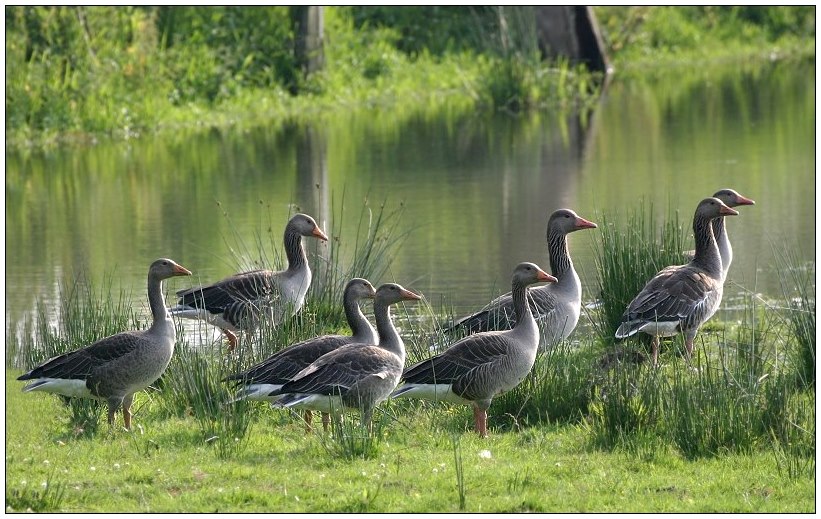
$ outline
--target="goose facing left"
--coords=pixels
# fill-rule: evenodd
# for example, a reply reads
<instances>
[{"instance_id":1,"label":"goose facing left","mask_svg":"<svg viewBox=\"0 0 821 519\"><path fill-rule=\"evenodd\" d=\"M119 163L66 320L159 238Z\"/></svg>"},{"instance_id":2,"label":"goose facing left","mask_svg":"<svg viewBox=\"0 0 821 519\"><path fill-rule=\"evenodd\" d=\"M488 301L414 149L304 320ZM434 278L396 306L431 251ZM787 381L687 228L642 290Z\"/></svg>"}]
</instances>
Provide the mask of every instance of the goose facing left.
<instances>
[{"instance_id":1,"label":"goose facing left","mask_svg":"<svg viewBox=\"0 0 821 519\"><path fill-rule=\"evenodd\" d=\"M267 315L275 326L300 311L311 283L312 276L301 237L314 237L324 241L329 240L311 216L299 213L293 216L285 227L284 236L284 246L289 267L282 271L256 270L235 274L213 284L178 291L179 303L170 310L174 315L188 319L203 320L220 328L229 340L229 351L235 349L237 342L236 332L254 330L262 315Z\"/></svg>"},{"instance_id":2,"label":"goose facing left","mask_svg":"<svg viewBox=\"0 0 821 519\"><path fill-rule=\"evenodd\" d=\"M23 392L42 391L73 397L93 398L106 401L108 405L108 422L113 425L116 412L122 407L125 429L131 429L131 416L130 408L135 392L145 388L160 377L168 365L173 354L176 337L174 324L163 300L162 281L174 276L191 275L190 271L169 259L161 258L151 264L148 274L148 298L153 320L152 325L146 330L122 332L102 339L88 346L52 358L17 378L30 382L23 388Z\"/></svg>"}]
</instances>

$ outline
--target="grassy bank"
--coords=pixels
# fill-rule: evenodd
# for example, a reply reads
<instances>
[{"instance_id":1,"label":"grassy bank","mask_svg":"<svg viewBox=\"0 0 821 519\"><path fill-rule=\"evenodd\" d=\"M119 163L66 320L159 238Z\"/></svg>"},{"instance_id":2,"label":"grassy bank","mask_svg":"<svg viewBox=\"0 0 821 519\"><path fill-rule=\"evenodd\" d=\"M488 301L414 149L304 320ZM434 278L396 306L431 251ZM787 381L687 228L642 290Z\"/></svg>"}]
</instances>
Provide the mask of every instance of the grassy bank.
<instances>
[{"instance_id":1,"label":"grassy bank","mask_svg":"<svg viewBox=\"0 0 821 519\"><path fill-rule=\"evenodd\" d=\"M196 131L212 127L251 126L320 119L326 114L349 110L398 109L411 112L499 110L518 111L548 107L564 109L588 106L597 96L601 78L566 63L541 61L535 36L533 8L455 7L325 7L325 69L304 79L294 56L293 12L286 7L165 7L7 7L6 143L12 147L70 142L88 143L103 138L132 139L149 132ZM607 47L618 72L639 73L683 62L701 64L719 59L767 59L814 54L815 21L813 7L737 8L713 7L596 7Z\"/></svg>"},{"instance_id":2,"label":"grassy bank","mask_svg":"<svg viewBox=\"0 0 821 519\"><path fill-rule=\"evenodd\" d=\"M353 250L342 249L318 270L316 282L326 289L310 293L304 311L277 330L264 327L252 337L244 336L236 352L227 356L220 340L203 340L202 330L180 333L172 364L153 388L135 395L133 431L108 430L103 406L86 400L67 405L51 394L21 394L18 373L47 357L73 349L126 326L140 326L127 296L104 284L101 291L80 283L64 287L56 327L45 310L6 329L6 507L12 511L165 512L259 511L322 512L565 512L811 512L815 510L815 291L810 270L785 255L781 271L785 302L773 305L751 295L738 322L712 321L698 336L693 361L683 359L681 337L663 344L659 369L651 368L639 340L612 345L610 318L590 315L594 330L577 329L572 340L540 354L531 373L520 386L495 400L489 411L490 439L482 440L473 433L471 411L468 407L399 400L380 405L374 434L367 434L351 415L330 434L306 433L298 414L259 403L225 404L232 392L220 379L263 359L288 344L323 333L343 331L338 305L327 299L351 273L342 266L353 265L376 282L402 237L393 231L398 214L382 210L360 226ZM629 265L651 264L663 242L676 251L683 249L677 219L659 225L632 212L625 222L645 222L632 241L617 241L619 218L601 218L608 269L601 269L613 298L627 289ZM425 305L397 306L393 315L406 343L409 364L429 356L430 333L445 312ZM252 245L237 244L238 260L266 265L275 250L265 237Z\"/></svg>"}]
</instances>

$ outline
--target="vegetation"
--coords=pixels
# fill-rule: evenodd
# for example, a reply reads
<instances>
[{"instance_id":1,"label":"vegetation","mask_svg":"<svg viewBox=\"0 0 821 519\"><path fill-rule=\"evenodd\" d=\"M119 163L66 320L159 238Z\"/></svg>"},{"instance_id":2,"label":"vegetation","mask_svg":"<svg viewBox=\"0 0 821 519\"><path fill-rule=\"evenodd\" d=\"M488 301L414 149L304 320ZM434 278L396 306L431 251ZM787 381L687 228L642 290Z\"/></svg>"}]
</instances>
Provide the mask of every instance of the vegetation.
<instances>
[{"instance_id":1,"label":"vegetation","mask_svg":"<svg viewBox=\"0 0 821 519\"><path fill-rule=\"evenodd\" d=\"M378 409L372 431L363 428L352 413L333 423L332 432L307 434L299 413L250 402L228 403L233 392L220 379L297 340L340 328L320 297L312 293L302 314L277 330L264 330L227 356L221 343L190 344L191 332L180 333L174 359L155 389L137 393L134 406L136 428L130 432L105 428L101 414L91 417L64 408L59 398L42 394L21 394L15 376L49 350L74 348L84 340L58 341L83 322L112 320L112 309L123 308L116 294L89 288L87 297L68 297L56 331L39 324L47 315L31 318L7 334L7 507L15 511L353 511L357 512L396 511L758 511L805 512L815 509L815 386L807 383L798 334L815 335L814 325L796 332L791 315L804 309L794 306L764 313L760 299L750 297L741 323L725 323L701 334L692 362L672 352L664 353L658 370L631 353L632 340L616 355L608 341L578 332L575 343L564 342L540 354L532 372L518 388L496 399L490 409L491 438L484 441L472 433L469 407L404 400L384 402ZM336 259L329 271L351 262L379 269L382 262L362 263L361 256L388 255L397 243L384 214L367 227L352 258ZM411 315L398 308L395 315L412 358L424 357L436 315L428 308ZM803 277L793 278L785 268L784 286L802 290L812 305L815 290ZM638 248L650 251L658 233L650 224L644 238L636 238ZM609 264L635 260L611 247ZM680 233L675 219L661 227ZM260 257L272 244L259 241Z\"/></svg>"},{"instance_id":2,"label":"vegetation","mask_svg":"<svg viewBox=\"0 0 821 519\"><path fill-rule=\"evenodd\" d=\"M71 140L84 142L106 136L129 139L148 132L236 125L248 126L319 118L330 111L402 106L406 110L428 111L456 107L461 110L501 109L515 111L538 108L585 106L595 98L601 80L584 69L541 60L535 35L533 7L325 7L325 69L305 78L294 55L294 11L286 6L260 7L71 7L7 6L6 11L7 86L6 93L6 144L13 146ZM596 7L608 48L619 70L678 59L703 60L735 54L814 54L814 7Z\"/></svg>"}]
</instances>

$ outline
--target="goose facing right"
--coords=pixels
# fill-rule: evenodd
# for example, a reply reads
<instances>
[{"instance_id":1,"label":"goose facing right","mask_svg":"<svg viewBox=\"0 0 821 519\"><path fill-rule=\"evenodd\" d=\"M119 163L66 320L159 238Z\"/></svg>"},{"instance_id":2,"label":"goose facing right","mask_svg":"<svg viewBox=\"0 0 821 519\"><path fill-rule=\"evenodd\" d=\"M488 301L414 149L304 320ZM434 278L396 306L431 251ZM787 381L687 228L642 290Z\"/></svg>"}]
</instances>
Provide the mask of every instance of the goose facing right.
<instances>
[{"instance_id":1,"label":"goose facing right","mask_svg":"<svg viewBox=\"0 0 821 519\"><path fill-rule=\"evenodd\" d=\"M529 289L529 306L536 320L542 324L548 343L567 338L577 325L581 310L582 287L569 253L567 235L578 230L597 228L596 224L581 217L570 209L560 209L553 212L548 221L546 235L552 275L559 281ZM511 329L515 324L517 315L514 311L514 302L510 292L493 300L481 310L454 323L446 332L454 331L461 328L469 332Z\"/></svg>"},{"instance_id":2,"label":"goose facing right","mask_svg":"<svg viewBox=\"0 0 821 519\"><path fill-rule=\"evenodd\" d=\"M694 258L687 264L666 267L650 280L628 306L614 337L621 339L642 332L652 335L652 357L654 366L658 364L659 337L683 333L688 357L692 354L694 339L701 325L717 311L721 301L723 290L722 262L713 232L712 221L719 217L739 214L717 198L711 197L701 201L696 209L693 221L693 228L696 246Z\"/></svg>"},{"instance_id":3,"label":"goose facing right","mask_svg":"<svg viewBox=\"0 0 821 519\"><path fill-rule=\"evenodd\" d=\"M160 377L168 365L173 355L176 337L174 324L163 300L162 281L171 277L192 274L188 270L169 259L161 258L151 264L148 274L148 298L153 320L148 330L122 332L102 339L88 346L52 358L19 377L18 380L32 380L22 391L45 391L71 397L91 398L106 401L108 405L108 423L113 426L116 411L122 408L125 428L131 429L131 416L130 408L134 393L148 386Z\"/></svg>"},{"instance_id":4,"label":"goose facing right","mask_svg":"<svg viewBox=\"0 0 821 519\"><path fill-rule=\"evenodd\" d=\"M359 303L365 299L373 299L377 293L370 281L360 278L354 278L347 283L343 295L343 306L348 324L352 331L352 335L325 335L313 338L291 345L245 371L225 377L224 381L235 382L241 388L233 401L244 399L274 402L281 396L269 396L269 393L280 388L295 377L298 373L322 356L346 344L358 343L375 344L379 341L377 332L364 316ZM311 411L307 410L304 416L310 430ZM327 429L328 415L323 413L323 426Z\"/></svg>"},{"instance_id":5,"label":"goose facing right","mask_svg":"<svg viewBox=\"0 0 821 519\"><path fill-rule=\"evenodd\" d=\"M300 311L311 283L312 276L301 237L315 237L326 242L328 238L312 217L302 213L292 216L284 230L284 244L288 265L286 270L276 272L268 270L254 270L233 275L213 284L191 288L177 292L178 304L170 310L173 314L186 319L203 320L220 328L229 340L229 352L236 347L237 339L235 332L253 330L263 315L267 315L276 325Z\"/></svg>"},{"instance_id":6,"label":"goose facing right","mask_svg":"<svg viewBox=\"0 0 821 519\"><path fill-rule=\"evenodd\" d=\"M458 341L443 352L406 369L402 376L403 385L393 392L392 397L410 397L473 404L475 429L482 437L487 437L487 411L494 397L515 387L527 376L534 364L539 344L539 331L528 302L528 285L543 281L556 282L556 278L546 273L533 263L523 262L514 269L512 279L512 295L517 321L512 330L483 332L470 335Z\"/></svg>"},{"instance_id":7,"label":"goose facing right","mask_svg":"<svg viewBox=\"0 0 821 519\"><path fill-rule=\"evenodd\" d=\"M387 398L398 383L404 366L406 353L402 339L393 325L390 314L390 306L398 302L420 300L420 296L394 283L386 283L377 289L374 301L374 313L379 339L378 344L348 344L326 354L315 361L280 388L271 392L269 396L284 395L274 404L278 406L317 410L327 413L339 413L343 407L361 410L361 423L370 426L373 410L379 403Z\"/></svg>"}]
</instances>

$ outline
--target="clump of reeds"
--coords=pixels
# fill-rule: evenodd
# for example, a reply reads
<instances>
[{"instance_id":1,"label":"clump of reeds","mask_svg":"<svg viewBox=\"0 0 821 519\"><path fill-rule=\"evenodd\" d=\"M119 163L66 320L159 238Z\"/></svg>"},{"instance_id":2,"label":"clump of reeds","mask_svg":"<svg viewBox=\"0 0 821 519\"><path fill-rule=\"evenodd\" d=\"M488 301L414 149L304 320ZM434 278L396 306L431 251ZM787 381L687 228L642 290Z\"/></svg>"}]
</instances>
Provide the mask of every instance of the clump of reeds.
<instances>
[{"instance_id":1,"label":"clump of reeds","mask_svg":"<svg viewBox=\"0 0 821 519\"><path fill-rule=\"evenodd\" d=\"M816 374L816 307L814 277L814 264L807 266L802 266L798 260L796 253L785 247L775 254L777 261L779 279L783 295L787 303L785 312L792 338L793 347L790 351L790 358L796 376L803 387L814 387Z\"/></svg>"},{"instance_id":2,"label":"clump of reeds","mask_svg":"<svg viewBox=\"0 0 821 519\"><path fill-rule=\"evenodd\" d=\"M605 214L598 217L600 238L595 245L595 261L598 274L600 306L593 319L594 328L605 344L615 342L614 334L628 305L650 279L666 266L686 263L685 238L688 234L680 222L677 211L663 223L657 224L652 204L646 205L643 201L638 207L627 214L626 219L619 223L612 221Z\"/></svg>"},{"instance_id":3,"label":"clump of reeds","mask_svg":"<svg viewBox=\"0 0 821 519\"><path fill-rule=\"evenodd\" d=\"M496 398L490 410L493 415L493 422L508 420L520 425L533 425L539 423L575 422L581 419L587 412L591 396L591 369L594 362L592 344L588 342L583 346L574 346L570 341L560 341L547 350L540 351L530 372L520 385Z\"/></svg>"},{"instance_id":4,"label":"clump of reeds","mask_svg":"<svg viewBox=\"0 0 821 519\"><path fill-rule=\"evenodd\" d=\"M6 364L17 369L31 369L51 358L89 345L100 339L127 329L139 327L138 319L131 306L130 296L123 289L115 293L112 283L113 276L106 274L99 289L81 275L69 282L62 285L58 293L59 307L54 312L38 301L34 314L26 316L22 321L10 326L6 333ZM76 436L93 436L99 429L100 419L106 408L105 404L91 399L60 397L71 414L69 422L70 434Z\"/></svg>"},{"instance_id":5,"label":"clump of reeds","mask_svg":"<svg viewBox=\"0 0 821 519\"><path fill-rule=\"evenodd\" d=\"M217 345L217 351L205 349L194 350L185 340L178 340L174 356L159 384L162 389L160 393L161 404L169 414L184 417L192 417L196 420L205 442L215 446L219 457L226 458L241 451L247 444L246 439L252 423L254 403L244 400L230 402L233 398L233 391L221 380L238 369L238 356L219 352L221 345Z\"/></svg>"},{"instance_id":6,"label":"clump of reeds","mask_svg":"<svg viewBox=\"0 0 821 519\"><path fill-rule=\"evenodd\" d=\"M331 455L346 460L363 459L372 459L377 456L381 444L387 432L385 429L390 419L387 413L376 409L370 423L364 423L357 417L346 414L341 410L335 410L331 415L330 435L323 434L319 436L322 447Z\"/></svg>"}]
</instances>

